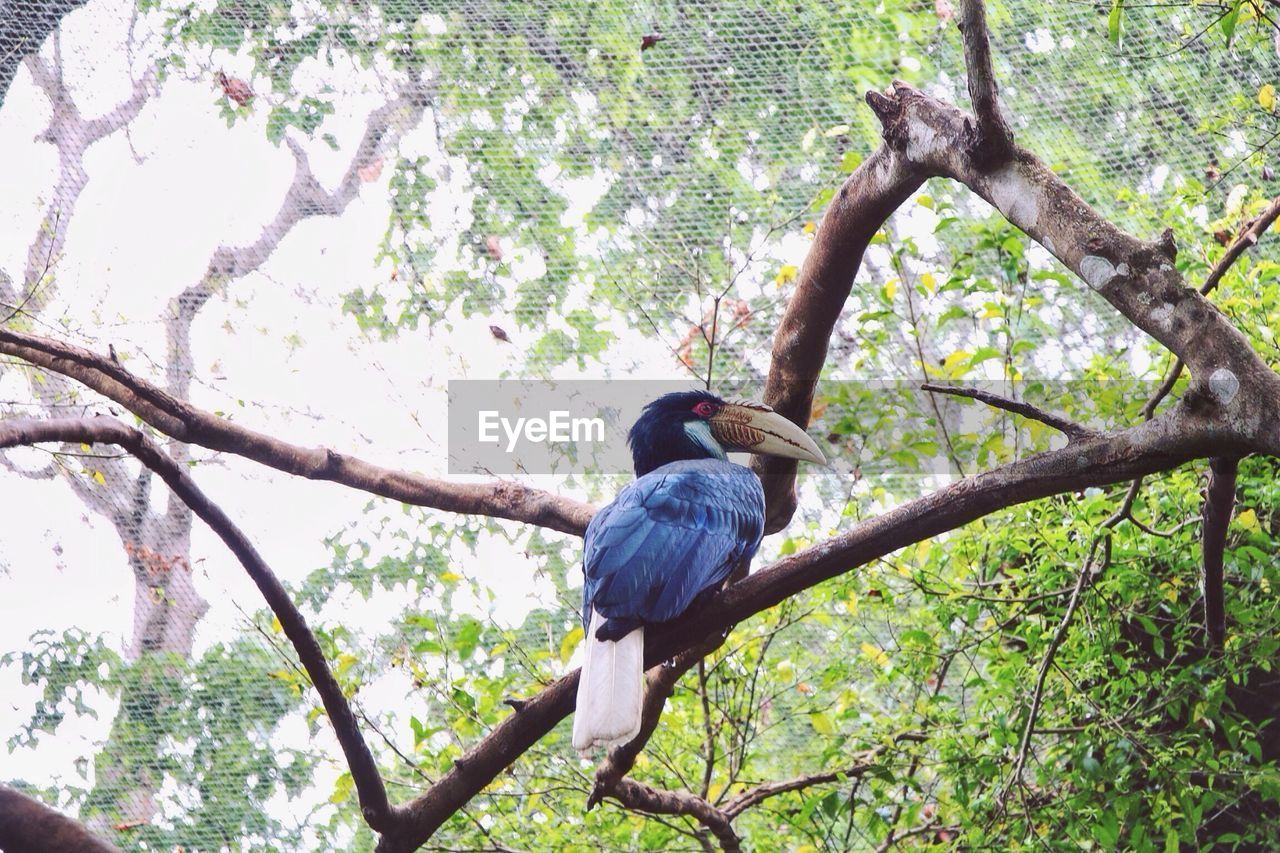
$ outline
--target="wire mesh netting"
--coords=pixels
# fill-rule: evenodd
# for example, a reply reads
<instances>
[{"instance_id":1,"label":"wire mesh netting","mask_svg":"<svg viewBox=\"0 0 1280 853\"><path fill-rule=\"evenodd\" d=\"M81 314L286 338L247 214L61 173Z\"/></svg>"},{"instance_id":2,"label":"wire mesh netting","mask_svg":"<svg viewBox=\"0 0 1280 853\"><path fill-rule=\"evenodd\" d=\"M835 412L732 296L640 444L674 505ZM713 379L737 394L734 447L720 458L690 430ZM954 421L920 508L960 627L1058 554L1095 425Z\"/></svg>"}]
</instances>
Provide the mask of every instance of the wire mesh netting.
<instances>
[{"instance_id":1,"label":"wire mesh netting","mask_svg":"<svg viewBox=\"0 0 1280 853\"><path fill-rule=\"evenodd\" d=\"M446 381L461 378L707 378L758 379L810 237L832 192L878 143L879 127L862 96L898 78L964 106L962 50L952 3L868 3L366 2L3 0L0 4L0 84L11 78L0 114L4 212L0 253L0 316L6 328L81 345L215 416L310 447L346 449L390 467L444 476ZM368 846L349 774L279 625L228 552L155 477L124 454L72 443L0 454L0 572L6 781L19 782L123 845L143 849L335 849ZM155 432L156 440L241 522L307 612L394 785L393 800L422 789L507 713L502 703L577 665L580 542L498 521L461 520L298 479ZM1240 19L1240 5L1007 2L989 8L997 75L1018 138L1105 215L1152 239L1178 207L1178 226L1211 230L1238 225L1244 192L1270 188L1277 49L1265 9ZM974 330L952 330L915 349L905 319L872 312L891 281L956 276L976 239L1007 247L1012 231L957 188L937 182L892 221L872 251L832 352L833 378L903 380L973 343ZM712 701L756 715L726 750L773 755L770 772L803 772L828 726L805 673L826 647L878 648L886 632L883 614L854 618L856 597L827 592L783 608L711 676ZM534 823L577 823L580 799L554 801L543 789L586 792L591 782L560 734L457 822L487 830L535 796ZM1083 308L1047 306L1025 328L1026 338L1058 347L1026 367L1062 379L1106 347L1140 346L1087 291ZM0 415L6 418L128 413L58 370L10 357L0 364ZM807 481L813 529L890 505L937 481L916 473L846 513L844 476L903 440L903 421L882 411L842 470ZM603 500L625 480L599 471L527 481L584 499ZM1043 253L1012 238L1045 288L1075 288ZM990 301L981 288L919 309L933 318ZM858 695L876 713L909 699L907 686L883 686ZM869 399L857 389L832 394L830 430ZM791 690L764 698L755 687L760 672L785 680ZM690 733L659 749L697 755L702 744ZM983 259L970 277L999 279L1001 259ZM835 609L848 619L837 629L806 617ZM873 333L901 342L872 354ZM981 234L948 223L984 221Z\"/></svg>"}]
</instances>

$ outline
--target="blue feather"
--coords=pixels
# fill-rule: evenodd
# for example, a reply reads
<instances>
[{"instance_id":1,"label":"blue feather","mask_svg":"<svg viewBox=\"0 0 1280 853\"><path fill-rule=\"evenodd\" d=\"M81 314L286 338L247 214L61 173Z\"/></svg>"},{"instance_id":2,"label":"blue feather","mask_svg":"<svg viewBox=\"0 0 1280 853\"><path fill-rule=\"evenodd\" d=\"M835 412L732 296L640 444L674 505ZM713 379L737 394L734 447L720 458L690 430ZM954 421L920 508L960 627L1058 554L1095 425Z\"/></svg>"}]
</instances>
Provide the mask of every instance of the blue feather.
<instances>
[{"instance_id":1,"label":"blue feather","mask_svg":"<svg viewBox=\"0 0 1280 853\"><path fill-rule=\"evenodd\" d=\"M589 624L592 608L607 619L596 635L602 640L619 637L641 624L670 621L684 612L701 592L719 586L735 567L752 559L762 539L764 522L764 495L757 476L744 467L718 459L672 461L653 470L626 486L612 503L595 515L586 532L584 555L584 624Z\"/></svg>"}]
</instances>

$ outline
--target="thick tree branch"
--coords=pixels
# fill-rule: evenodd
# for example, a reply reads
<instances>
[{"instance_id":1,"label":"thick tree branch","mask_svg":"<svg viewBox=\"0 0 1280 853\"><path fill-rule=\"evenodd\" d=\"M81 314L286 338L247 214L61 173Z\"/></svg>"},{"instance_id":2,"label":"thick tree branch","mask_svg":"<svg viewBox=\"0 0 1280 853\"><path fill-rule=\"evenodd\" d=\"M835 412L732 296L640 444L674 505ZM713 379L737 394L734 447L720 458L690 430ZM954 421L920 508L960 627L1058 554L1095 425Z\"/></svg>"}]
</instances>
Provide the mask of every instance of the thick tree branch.
<instances>
[{"instance_id":1,"label":"thick tree branch","mask_svg":"<svg viewBox=\"0 0 1280 853\"><path fill-rule=\"evenodd\" d=\"M1009 399L978 389L956 386L945 386L926 383L921 386L921 390L970 398L1045 424L1063 433L1073 440L1093 434L1091 430L1065 418L1042 410L1028 403Z\"/></svg>"},{"instance_id":2,"label":"thick tree branch","mask_svg":"<svg viewBox=\"0 0 1280 853\"><path fill-rule=\"evenodd\" d=\"M233 453L285 472L310 479L331 481L406 503L448 511L511 519L581 536L595 509L589 505L511 482L483 484L459 484L378 466L354 457L321 448L303 448L235 424L177 398L133 374L113 360L75 346L0 327L0 352L22 358L30 363L77 380L128 409L151 426L174 439L216 451Z\"/></svg>"},{"instance_id":3,"label":"thick tree branch","mask_svg":"<svg viewBox=\"0 0 1280 853\"><path fill-rule=\"evenodd\" d=\"M921 186L927 176L887 146L881 146L845 181L825 213L798 276L795 292L790 297L785 315L774 335L770 367L763 400L777 411L803 427L809 423L817 381L826 359L831 335L846 302L867 246L888 217ZM772 457L754 457L751 465L764 484L766 499L766 534L785 528L796 508L795 480L796 462Z\"/></svg>"},{"instance_id":4,"label":"thick tree branch","mask_svg":"<svg viewBox=\"0 0 1280 853\"><path fill-rule=\"evenodd\" d=\"M181 465L177 464L139 430L130 428L109 417L41 420L11 420L0 422L0 448L53 441L117 445L128 451L163 479L175 495L211 528L239 560L280 623L323 702L349 766L358 793L364 817L374 830L385 831L394 817L377 766L361 734L353 712L332 672L316 639L288 593L242 531L198 487Z\"/></svg>"},{"instance_id":5,"label":"thick tree branch","mask_svg":"<svg viewBox=\"0 0 1280 853\"><path fill-rule=\"evenodd\" d=\"M993 66L983 0L962 0L958 25L962 33L967 74L967 85L975 116L968 142L968 152L975 162L986 168L995 167L1007 160L1012 150L1013 134L1001 111Z\"/></svg>"},{"instance_id":6,"label":"thick tree branch","mask_svg":"<svg viewBox=\"0 0 1280 853\"><path fill-rule=\"evenodd\" d=\"M60 813L41 802L5 785L0 785L0 849L9 853L45 853L50 850L79 851L86 853L114 853L117 848L99 838L78 822Z\"/></svg>"},{"instance_id":7,"label":"thick tree branch","mask_svg":"<svg viewBox=\"0 0 1280 853\"><path fill-rule=\"evenodd\" d=\"M1235 499L1235 489L1238 466L1238 457L1215 457L1210 459L1210 471L1203 507L1202 544L1203 573L1202 578L1205 626L1210 647L1220 651L1225 645L1226 625L1223 581L1224 550Z\"/></svg>"},{"instance_id":8,"label":"thick tree branch","mask_svg":"<svg viewBox=\"0 0 1280 853\"><path fill-rule=\"evenodd\" d=\"M1206 296L1216 288L1225 274L1248 249L1257 244L1262 235L1280 216L1280 197L1276 197L1258 217L1251 221L1229 247L1222 257L1216 262L1200 287L1199 292ZM1185 366L1181 358L1175 358L1160 386L1148 401L1143 410L1144 416L1149 418L1159 404L1171 391Z\"/></svg>"},{"instance_id":9,"label":"thick tree branch","mask_svg":"<svg viewBox=\"0 0 1280 853\"><path fill-rule=\"evenodd\" d=\"M913 161L916 167L963 183L995 207L1012 223L1034 238L1130 321L1184 360L1207 392L1212 376L1237 387L1248 378L1270 384L1277 380L1240 333L1220 312L1186 284L1173 265L1167 241L1145 242L1120 230L1087 204L1047 166L1028 151L1015 147L1010 160L1000 170L985 172L964 152L965 124L969 119L961 111L900 82L888 94L870 96L882 118L887 142Z\"/></svg>"}]
</instances>

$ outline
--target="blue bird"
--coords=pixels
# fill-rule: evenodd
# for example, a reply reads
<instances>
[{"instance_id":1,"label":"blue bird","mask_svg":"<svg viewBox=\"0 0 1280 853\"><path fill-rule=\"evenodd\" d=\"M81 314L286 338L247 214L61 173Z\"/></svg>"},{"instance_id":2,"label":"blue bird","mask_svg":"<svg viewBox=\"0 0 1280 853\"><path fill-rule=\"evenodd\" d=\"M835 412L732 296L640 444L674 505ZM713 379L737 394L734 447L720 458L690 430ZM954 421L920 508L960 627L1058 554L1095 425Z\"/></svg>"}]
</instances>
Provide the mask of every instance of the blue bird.
<instances>
[{"instance_id":1,"label":"blue bird","mask_svg":"<svg viewBox=\"0 0 1280 853\"><path fill-rule=\"evenodd\" d=\"M722 399L705 391L667 394L648 404L628 435L637 479L594 516L585 534L583 619L586 632L586 650L579 684L572 741L584 757L596 746L610 747L630 740L639 732L643 697L644 626L676 619L704 591L716 589L739 566L745 567L759 548L764 528L764 496L761 482L750 469L728 461L726 451L743 451L826 464L822 453L803 430L761 403Z\"/></svg>"}]
</instances>

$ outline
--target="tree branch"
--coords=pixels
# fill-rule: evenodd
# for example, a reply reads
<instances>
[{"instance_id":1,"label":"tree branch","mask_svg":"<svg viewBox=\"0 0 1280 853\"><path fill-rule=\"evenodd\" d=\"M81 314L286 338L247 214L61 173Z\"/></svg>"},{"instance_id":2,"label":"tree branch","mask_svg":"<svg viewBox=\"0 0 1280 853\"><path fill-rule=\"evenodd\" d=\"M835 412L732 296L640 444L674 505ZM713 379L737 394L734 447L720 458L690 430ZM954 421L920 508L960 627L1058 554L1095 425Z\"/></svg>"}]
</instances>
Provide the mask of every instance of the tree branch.
<instances>
[{"instance_id":1,"label":"tree branch","mask_svg":"<svg viewBox=\"0 0 1280 853\"><path fill-rule=\"evenodd\" d=\"M0 785L0 849L10 853L41 853L52 850L72 850L87 853L116 853L117 848L96 836L78 822L60 813L41 802L5 785Z\"/></svg>"},{"instance_id":2,"label":"tree branch","mask_svg":"<svg viewBox=\"0 0 1280 853\"><path fill-rule=\"evenodd\" d=\"M649 670L646 676L646 684L640 731L631 741L611 749L597 769L594 786L585 805L588 811L608 796L613 795L619 783L633 767L636 759L655 731L667 701L673 693L675 685L684 674L706 656L723 644L725 633L715 632L671 659Z\"/></svg>"},{"instance_id":3,"label":"tree branch","mask_svg":"<svg viewBox=\"0 0 1280 853\"><path fill-rule=\"evenodd\" d=\"M1030 750L1031 741L1042 702L1048 672L1058 649L1065 638L1077 608L1083 591L1099 568L1094 562L1094 554L1098 540L1096 539L1079 573L1078 578L1062 618L1044 654L1038 671L1026 722L1013 766L1006 785L997 798L997 807L1002 809L1007 796L1019 782Z\"/></svg>"},{"instance_id":4,"label":"tree branch","mask_svg":"<svg viewBox=\"0 0 1280 853\"><path fill-rule=\"evenodd\" d=\"M1224 405L1253 406L1237 392L1242 385L1268 386L1272 395L1280 383L1236 328L1197 292L1187 287L1172 262L1175 250L1167 235L1148 243L1122 231L1087 204L1036 156L1014 145L998 170L973 158L970 144L974 119L948 104L897 81L887 93L869 92L866 99L883 126L884 144L851 175L828 210L774 341L773 362L766 388L766 402L803 427L808 423L813 391L837 319L869 238L886 218L927 177L944 175L966 185L1060 260L1136 326L1153 337L1189 365L1196 380L1190 393ZM795 463L776 460L757 460L753 466L766 485L768 532L780 530L793 515ZM986 69L970 68L984 100ZM1269 428L1268 442L1280 448L1280 422ZM1268 416L1256 408L1246 417L1257 423Z\"/></svg>"},{"instance_id":5,"label":"tree branch","mask_svg":"<svg viewBox=\"0 0 1280 853\"><path fill-rule=\"evenodd\" d=\"M134 120L139 114L149 98L151 87L156 83L156 72L150 68L140 79L134 82L130 97L103 116L84 122L82 134L86 144L91 144L119 130Z\"/></svg>"},{"instance_id":6,"label":"tree branch","mask_svg":"<svg viewBox=\"0 0 1280 853\"><path fill-rule=\"evenodd\" d=\"M983 0L962 0L958 26L961 31L967 72L967 85L976 120L968 133L968 152L975 162L988 169L998 166L1008 159L1012 151L1013 133L1001 112L991 54Z\"/></svg>"},{"instance_id":7,"label":"tree branch","mask_svg":"<svg viewBox=\"0 0 1280 853\"><path fill-rule=\"evenodd\" d=\"M860 777L874 767L887 750L887 746L883 745L860 753L856 759L841 769L760 784L736 796L723 806L722 811L731 819L768 799L782 794L844 779ZM895 742L910 741L921 742L927 739L925 735L918 733L907 733L896 737Z\"/></svg>"},{"instance_id":8,"label":"tree branch","mask_svg":"<svg viewBox=\"0 0 1280 853\"><path fill-rule=\"evenodd\" d=\"M227 515L202 492L183 467L172 460L139 430L125 426L111 417L38 420L9 420L0 422L0 448L51 441L112 444L122 447L162 478L176 496L191 508L232 551L261 593L293 646L323 703L352 774L366 821L378 832L388 829L394 816L375 762L359 730L358 723L310 628L278 579L244 534Z\"/></svg>"},{"instance_id":9,"label":"tree branch","mask_svg":"<svg viewBox=\"0 0 1280 853\"><path fill-rule=\"evenodd\" d=\"M235 424L177 398L133 374L113 360L75 346L0 327L0 352L22 358L30 363L77 380L128 409L151 426L177 440L242 456L287 473L317 480L327 480L409 504L456 512L511 519L581 536L595 509L589 505L511 482L483 484L460 484L381 467L354 457L321 448L303 448Z\"/></svg>"},{"instance_id":10,"label":"tree branch","mask_svg":"<svg viewBox=\"0 0 1280 853\"><path fill-rule=\"evenodd\" d=\"M1170 259L1168 241L1144 242L1122 231L1089 206L1037 157L1018 147L1009 162L996 172L983 173L963 151L965 116L962 112L905 84L896 83L891 93L880 98L892 105L885 127L886 138L907 156L917 157L919 167L965 184L1042 245L1136 326L1155 338L1190 366L1199 391L1231 401L1246 375L1259 383L1274 384L1279 381L1252 349L1243 334L1197 292L1186 285Z\"/></svg>"},{"instance_id":11,"label":"tree branch","mask_svg":"<svg viewBox=\"0 0 1280 853\"><path fill-rule=\"evenodd\" d=\"M1221 652L1225 642L1226 626L1223 580L1224 549L1235 499L1235 487L1239 460L1235 457L1214 457L1209 460L1210 470L1203 507L1202 544L1203 570L1202 578L1205 625L1210 648Z\"/></svg>"},{"instance_id":12,"label":"tree branch","mask_svg":"<svg viewBox=\"0 0 1280 853\"><path fill-rule=\"evenodd\" d=\"M1262 213L1248 224L1210 271L1199 290L1202 295L1207 295L1216 288L1225 274L1243 254L1246 250L1257 244L1261 236L1280 216L1280 197L1276 197ZM1181 358L1175 358L1160 386L1148 401L1143 410L1144 417L1150 418L1156 407L1171 391L1184 368L1184 363Z\"/></svg>"},{"instance_id":13,"label":"tree branch","mask_svg":"<svg viewBox=\"0 0 1280 853\"><path fill-rule=\"evenodd\" d=\"M1219 412L1189 406L1184 398L1176 407L1145 423L1113 434L1091 435L1058 450L1044 452L962 480L857 525L834 538L783 559L726 588L673 621L654 628L646 637L646 663L651 667L697 647L741 621L823 581L845 573L903 547L958 527L997 510L1065 491L1112 484L1176 466L1197 457L1247 452L1258 439L1234 434L1219 422ZM380 844L382 850L411 850L430 837L447 818L479 792L571 711L579 673L575 671L541 691L495 728L422 795L406 805L396 807ZM44 427L43 440L83 440L84 421L73 421L77 426L70 433ZM132 442L142 435L105 419L94 419L113 424ZM11 333L0 330L0 343ZM697 657L681 661L691 667ZM1280 408L1272 398L1263 401ZM57 422L22 422L29 425Z\"/></svg>"},{"instance_id":14,"label":"tree branch","mask_svg":"<svg viewBox=\"0 0 1280 853\"><path fill-rule=\"evenodd\" d=\"M781 323L774 334L770 368L765 387L764 402L801 427L809 424L817 381L826 358L831 335L850 292L868 244L890 215L922 185L927 175L883 144L846 180L827 209L801 269ZM766 533L778 532L788 524L798 503L795 492L796 463L792 460L760 456L752 458L752 467L762 480L766 497Z\"/></svg>"},{"instance_id":15,"label":"tree branch","mask_svg":"<svg viewBox=\"0 0 1280 853\"><path fill-rule=\"evenodd\" d=\"M1216 288L1225 274L1248 249L1256 245L1262 235L1280 216L1280 197L1276 197L1260 215L1250 222L1232 243L1210 271L1200 289L1201 295L1206 295Z\"/></svg>"},{"instance_id":16,"label":"tree branch","mask_svg":"<svg viewBox=\"0 0 1280 853\"><path fill-rule=\"evenodd\" d=\"M1182 401L1175 408L1143 424L1112 434L1094 434L1057 450L1047 451L962 480L859 524L829 540L782 559L725 588L705 603L697 604L678 619L646 631L646 664L651 667L670 659L747 618L821 582L846 573L894 551L961 526L997 510L1058 493L1122 482L1159 470L1168 470L1194 458L1223 453L1223 446L1242 441L1223 432L1203 410L1192 410ZM397 810L405 815L404 831L394 839L384 838L384 850L413 849L431 836L442 823L572 711L578 676L576 671L552 683L509 716L422 796Z\"/></svg>"},{"instance_id":17,"label":"tree branch","mask_svg":"<svg viewBox=\"0 0 1280 853\"><path fill-rule=\"evenodd\" d=\"M655 814L685 815L695 818L714 835L725 853L738 853L741 849L741 842L731 825L731 817L695 794L682 791L661 791L631 779L623 778L615 784L609 795L628 809Z\"/></svg>"},{"instance_id":18,"label":"tree branch","mask_svg":"<svg viewBox=\"0 0 1280 853\"><path fill-rule=\"evenodd\" d=\"M1028 403L1009 399L978 389L955 386L944 386L931 383L921 384L921 390L971 398L987 404L1043 423L1067 435L1071 441L1094 434L1092 430L1063 417L1042 410Z\"/></svg>"},{"instance_id":19,"label":"tree branch","mask_svg":"<svg viewBox=\"0 0 1280 853\"><path fill-rule=\"evenodd\" d=\"M0 104L4 100L20 62L25 58L38 52L48 37L57 27L65 16L84 4L86 0L45 0L39 3L7 3L0 19L0 45L5 46L0 54Z\"/></svg>"}]
</instances>

